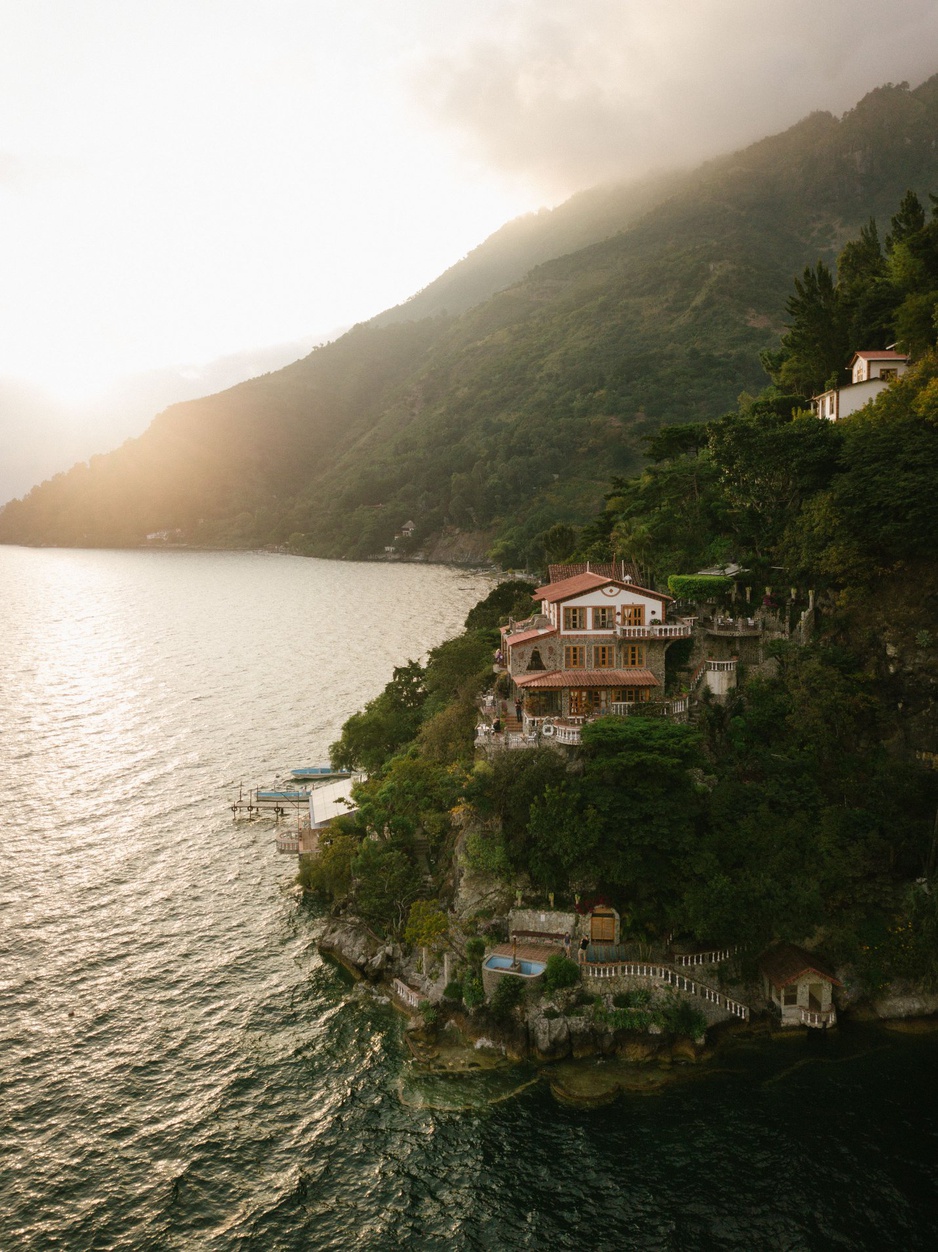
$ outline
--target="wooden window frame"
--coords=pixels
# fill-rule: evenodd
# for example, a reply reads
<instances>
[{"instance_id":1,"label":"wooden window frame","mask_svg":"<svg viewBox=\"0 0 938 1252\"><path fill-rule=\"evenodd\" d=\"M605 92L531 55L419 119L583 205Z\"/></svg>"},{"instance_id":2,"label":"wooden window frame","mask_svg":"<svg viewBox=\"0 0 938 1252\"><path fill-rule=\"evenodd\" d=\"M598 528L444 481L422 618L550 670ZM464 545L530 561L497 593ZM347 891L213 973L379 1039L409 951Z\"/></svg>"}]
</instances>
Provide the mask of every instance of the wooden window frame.
<instances>
[{"instance_id":1,"label":"wooden window frame","mask_svg":"<svg viewBox=\"0 0 938 1252\"><path fill-rule=\"evenodd\" d=\"M641 604L637 605L630 604L621 606L621 624L624 626L636 626L643 627L645 624L645 605Z\"/></svg>"},{"instance_id":2,"label":"wooden window frame","mask_svg":"<svg viewBox=\"0 0 938 1252\"><path fill-rule=\"evenodd\" d=\"M595 630L610 630L614 628L615 624L615 607L611 605L606 606L598 606L592 608L592 628Z\"/></svg>"},{"instance_id":3,"label":"wooden window frame","mask_svg":"<svg viewBox=\"0 0 938 1252\"><path fill-rule=\"evenodd\" d=\"M624 668L645 668L645 648L643 644L624 644L623 661Z\"/></svg>"},{"instance_id":4,"label":"wooden window frame","mask_svg":"<svg viewBox=\"0 0 938 1252\"><path fill-rule=\"evenodd\" d=\"M585 669L585 645L564 645L564 669Z\"/></svg>"},{"instance_id":5,"label":"wooden window frame","mask_svg":"<svg viewBox=\"0 0 938 1252\"><path fill-rule=\"evenodd\" d=\"M611 669L615 668L615 644L597 644L593 646L593 667L596 669Z\"/></svg>"},{"instance_id":6,"label":"wooden window frame","mask_svg":"<svg viewBox=\"0 0 938 1252\"><path fill-rule=\"evenodd\" d=\"M782 1003L784 1007L792 1007L797 1006L798 1000L798 988L797 984L788 984L782 988Z\"/></svg>"},{"instance_id":7,"label":"wooden window frame","mask_svg":"<svg viewBox=\"0 0 938 1252\"><path fill-rule=\"evenodd\" d=\"M563 607L563 629L566 631L572 631L585 630L587 627L587 609L583 606Z\"/></svg>"}]
</instances>

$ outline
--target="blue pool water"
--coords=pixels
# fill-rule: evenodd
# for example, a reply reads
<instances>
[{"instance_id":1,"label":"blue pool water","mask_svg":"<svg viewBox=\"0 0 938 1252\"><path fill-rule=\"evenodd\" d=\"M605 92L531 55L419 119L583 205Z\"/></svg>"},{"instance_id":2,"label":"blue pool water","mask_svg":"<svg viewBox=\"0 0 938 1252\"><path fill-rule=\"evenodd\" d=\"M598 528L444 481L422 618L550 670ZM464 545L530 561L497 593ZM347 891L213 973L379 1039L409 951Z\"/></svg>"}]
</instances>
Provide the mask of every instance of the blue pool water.
<instances>
[{"instance_id":1,"label":"blue pool water","mask_svg":"<svg viewBox=\"0 0 938 1252\"><path fill-rule=\"evenodd\" d=\"M518 969L514 971L526 976L535 976L544 972L546 965L541 962L522 960L518 962ZM513 963L511 958L507 956L492 955L485 962L485 968L496 970L511 970Z\"/></svg>"}]
</instances>

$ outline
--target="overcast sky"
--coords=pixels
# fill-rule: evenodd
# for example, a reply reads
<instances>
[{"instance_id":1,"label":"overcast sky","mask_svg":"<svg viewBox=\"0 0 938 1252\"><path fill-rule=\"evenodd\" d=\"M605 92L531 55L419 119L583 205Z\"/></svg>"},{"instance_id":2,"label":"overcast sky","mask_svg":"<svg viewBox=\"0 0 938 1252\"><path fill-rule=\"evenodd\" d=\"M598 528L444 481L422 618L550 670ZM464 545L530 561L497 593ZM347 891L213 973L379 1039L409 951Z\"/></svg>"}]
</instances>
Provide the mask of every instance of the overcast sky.
<instances>
[{"instance_id":1,"label":"overcast sky","mask_svg":"<svg viewBox=\"0 0 938 1252\"><path fill-rule=\"evenodd\" d=\"M815 108L841 112L882 81L920 81L938 69L938 2L931 0L552 0L82 0L0 0L0 375L25 380L69 399L91 396L125 374L323 334L371 315L415 292L511 216L564 198L579 187L704 158L783 128Z\"/></svg>"}]
</instances>

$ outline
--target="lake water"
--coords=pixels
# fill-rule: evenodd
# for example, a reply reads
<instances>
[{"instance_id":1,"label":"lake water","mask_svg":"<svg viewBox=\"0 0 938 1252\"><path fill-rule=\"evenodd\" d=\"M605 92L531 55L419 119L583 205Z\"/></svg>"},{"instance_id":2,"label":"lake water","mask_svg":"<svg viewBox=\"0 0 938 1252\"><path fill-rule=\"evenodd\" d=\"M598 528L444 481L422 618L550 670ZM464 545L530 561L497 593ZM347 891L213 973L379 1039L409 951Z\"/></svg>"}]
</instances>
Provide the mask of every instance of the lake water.
<instances>
[{"instance_id":1,"label":"lake water","mask_svg":"<svg viewBox=\"0 0 938 1252\"><path fill-rule=\"evenodd\" d=\"M591 1112L559 1106L542 1083L524 1088L527 1073L450 1079L421 1076L405 1058L399 1016L318 958L314 940L319 915L291 889L295 860L276 854L271 824L232 821L227 807L238 787L282 783L291 767L319 762L347 716L384 685L393 667L452 634L489 584L481 578L441 568L319 562L256 554L0 550L0 776L4 803L0 886L0 1248L7 1249L693 1249L934 1248L938 1231L938 1039L846 1027L834 1037L737 1048L699 1080Z\"/></svg>"}]
</instances>

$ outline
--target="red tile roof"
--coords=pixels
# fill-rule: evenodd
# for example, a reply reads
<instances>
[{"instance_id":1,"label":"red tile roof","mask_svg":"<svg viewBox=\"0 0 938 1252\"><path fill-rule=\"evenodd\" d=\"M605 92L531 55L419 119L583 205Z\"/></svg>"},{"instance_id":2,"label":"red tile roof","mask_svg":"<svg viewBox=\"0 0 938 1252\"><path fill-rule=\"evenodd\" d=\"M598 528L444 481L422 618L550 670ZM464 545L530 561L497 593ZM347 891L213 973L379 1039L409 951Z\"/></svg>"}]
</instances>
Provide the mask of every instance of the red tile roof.
<instances>
[{"instance_id":1,"label":"red tile roof","mask_svg":"<svg viewBox=\"0 0 938 1252\"><path fill-rule=\"evenodd\" d=\"M532 592L532 599L542 601L557 602L611 584L623 589L635 591L642 595L651 597L663 602L670 602L672 597L629 583L590 571L539 587Z\"/></svg>"},{"instance_id":2,"label":"red tile roof","mask_svg":"<svg viewBox=\"0 0 938 1252\"><path fill-rule=\"evenodd\" d=\"M627 574L633 583L638 583L640 575L638 568L634 563L623 561L616 562L590 562L551 564L548 567L549 582L553 584L584 573L591 572L610 578L625 581Z\"/></svg>"},{"instance_id":3,"label":"red tile roof","mask_svg":"<svg viewBox=\"0 0 938 1252\"><path fill-rule=\"evenodd\" d=\"M506 635L504 641L509 646L519 645L530 641L534 639L548 636L557 633L556 627L546 627L527 630L516 635Z\"/></svg>"},{"instance_id":4,"label":"red tile roof","mask_svg":"<svg viewBox=\"0 0 938 1252\"><path fill-rule=\"evenodd\" d=\"M779 946L764 955L760 961L760 967L777 990L807 975L816 975L837 986L842 985L829 965L818 956L795 945L786 943Z\"/></svg>"},{"instance_id":5,"label":"red tile roof","mask_svg":"<svg viewBox=\"0 0 938 1252\"><path fill-rule=\"evenodd\" d=\"M889 349L884 350L863 350L855 352L849 364L851 365L859 358L870 360L878 360L893 359L907 361L909 358L907 354L902 353Z\"/></svg>"},{"instance_id":6,"label":"red tile roof","mask_svg":"<svg viewBox=\"0 0 938 1252\"><path fill-rule=\"evenodd\" d=\"M603 669L593 670L577 669L546 671L538 671L533 674L513 677L517 686L525 688L572 688L595 687L659 687L659 682L649 669L634 669Z\"/></svg>"}]
</instances>

